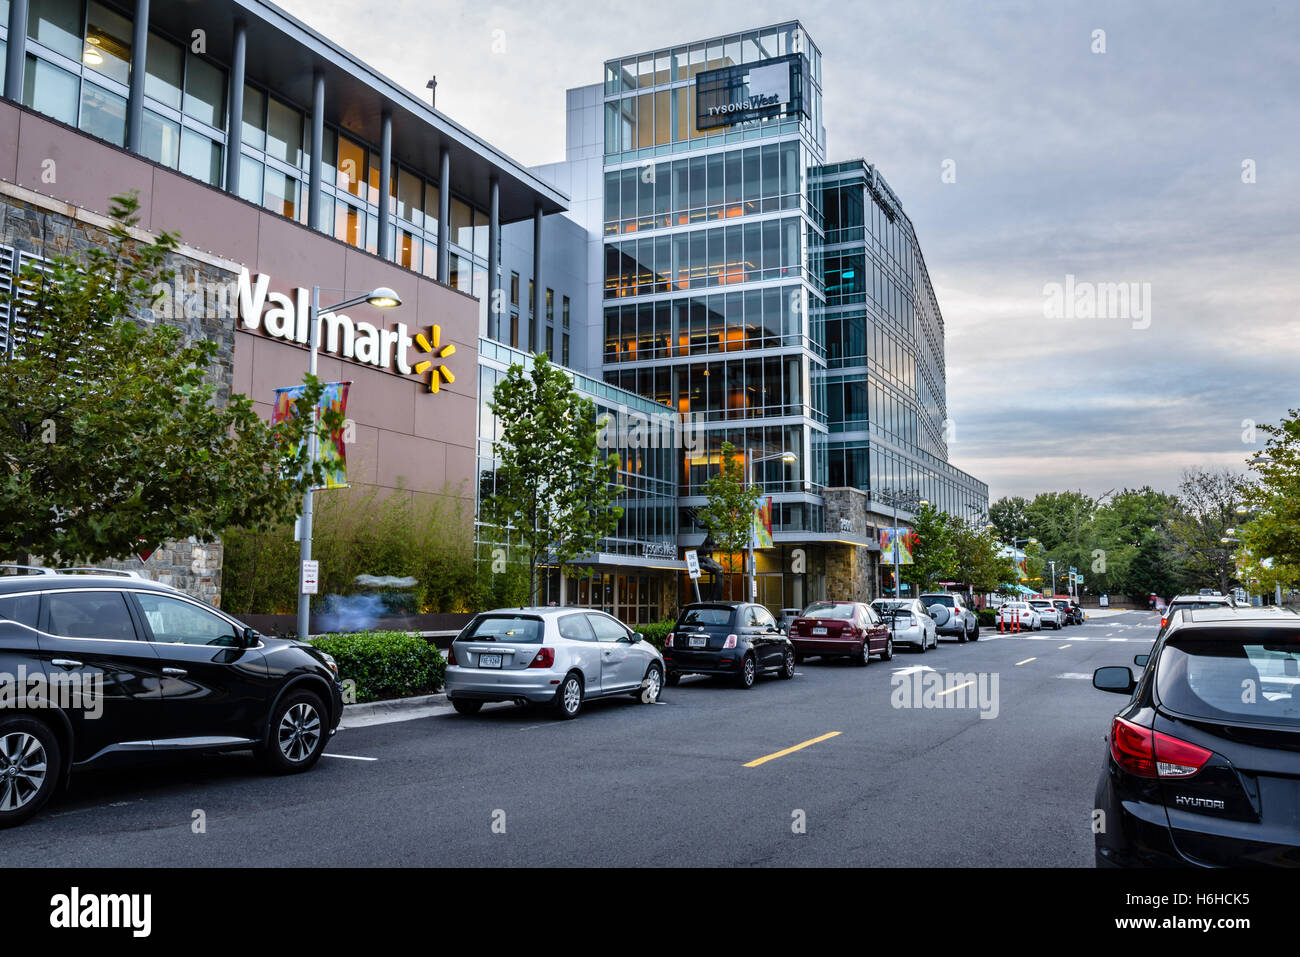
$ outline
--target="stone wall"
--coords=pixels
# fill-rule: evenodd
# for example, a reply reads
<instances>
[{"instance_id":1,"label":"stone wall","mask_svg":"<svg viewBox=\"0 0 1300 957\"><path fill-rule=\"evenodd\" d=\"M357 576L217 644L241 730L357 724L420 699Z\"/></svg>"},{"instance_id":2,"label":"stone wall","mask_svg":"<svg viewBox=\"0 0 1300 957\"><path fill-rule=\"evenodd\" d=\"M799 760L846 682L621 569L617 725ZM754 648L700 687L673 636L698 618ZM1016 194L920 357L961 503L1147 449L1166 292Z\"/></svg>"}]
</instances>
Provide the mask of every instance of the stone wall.
<instances>
[{"instance_id":1,"label":"stone wall","mask_svg":"<svg viewBox=\"0 0 1300 957\"><path fill-rule=\"evenodd\" d=\"M872 551L870 545L835 543L828 547L826 565L827 598L849 600L869 602L877 597L876 553ZM826 529L827 533L870 542L872 531L867 522L867 507L868 497L864 491L855 488L827 488L824 493Z\"/></svg>"},{"instance_id":2,"label":"stone wall","mask_svg":"<svg viewBox=\"0 0 1300 957\"><path fill-rule=\"evenodd\" d=\"M9 256L12 248L16 272L18 252L48 258L59 256L80 257L87 249L105 246L110 240L107 218L43 197L27 197L22 190L0 182L0 247L0 256ZM206 376L216 389L217 402L228 400L234 376L235 329L233 320L206 310L203 289L211 284L228 283L236 277L233 270L181 253L170 256L167 267L175 272L164 308L140 310L139 320L146 323L162 322L182 329L187 343L205 339L217 343L217 352ZM170 585L203 600L219 606L221 581L222 543L200 543L192 541L166 543L142 563L138 557L100 563L102 567L132 571Z\"/></svg>"}]
</instances>

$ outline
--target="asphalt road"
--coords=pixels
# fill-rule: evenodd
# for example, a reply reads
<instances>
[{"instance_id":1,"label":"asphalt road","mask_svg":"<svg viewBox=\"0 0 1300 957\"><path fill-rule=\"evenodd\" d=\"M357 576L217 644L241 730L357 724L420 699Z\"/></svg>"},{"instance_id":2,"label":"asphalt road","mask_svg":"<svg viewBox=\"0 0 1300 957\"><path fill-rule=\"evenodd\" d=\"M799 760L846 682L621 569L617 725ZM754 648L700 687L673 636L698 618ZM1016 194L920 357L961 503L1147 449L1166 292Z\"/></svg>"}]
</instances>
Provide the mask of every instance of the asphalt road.
<instances>
[{"instance_id":1,"label":"asphalt road","mask_svg":"<svg viewBox=\"0 0 1300 957\"><path fill-rule=\"evenodd\" d=\"M0 833L0 860L11 866L459 865L968 866L1093 866L1090 812L1109 719L1123 701L1091 688L1091 671L1149 650L1159 620L1148 612L1127 612L1094 619L1084 625L1014 637L988 633L974 645L946 642L923 655L906 651L863 668L811 659L788 681L765 677L750 692L704 679L686 679L653 707L626 698L589 704L577 721L559 722L534 709L489 705L478 716L439 716L340 731L314 771L289 778L264 777L247 755L226 755L128 771L81 774L68 793L23 827ZM997 678L996 717L981 718L979 708L895 707L897 681L913 682L917 668L979 677L967 694ZM817 738L816 743L748 767L753 762ZM961 690L931 700L960 703Z\"/></svg>"}]
</instances>

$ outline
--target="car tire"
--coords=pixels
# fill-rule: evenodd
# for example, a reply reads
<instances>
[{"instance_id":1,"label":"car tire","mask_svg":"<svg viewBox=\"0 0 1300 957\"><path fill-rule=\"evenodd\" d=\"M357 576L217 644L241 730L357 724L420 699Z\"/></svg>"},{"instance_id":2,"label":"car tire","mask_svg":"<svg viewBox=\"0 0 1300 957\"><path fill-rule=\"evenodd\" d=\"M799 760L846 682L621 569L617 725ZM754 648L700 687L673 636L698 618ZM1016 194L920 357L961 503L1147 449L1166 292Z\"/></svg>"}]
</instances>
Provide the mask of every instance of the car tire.
<instances>
[{"instance_id":1,"label":"car tire","mask_svg":"<svg viewBox=\"0 0 1300 957\"><path fill-rule=\"evenodd\" d=\"M555 717L562 720L571 720L577 717L581 711L584 699L584 692L581 680L576 673L570 673L562 680L552 703L552 710Z\"/></svg>"},{"instance_id":2,"label":"car tire","mask_svg":"<svg viewBox=\"0 0 1300 957\"><path fill-rule=\"evenodd\" d=\"M664 682L665 686L670 687L677 687L680 681L681 674L674 671L669 671L665 677Z\"/></svg>"},{"instance_id":3,"label":"car tire","mask_svg":"<svg viewBox=\"0 0 1300 957\"><path fill-rule=\"evenodd\" d=\"M968 639L967 633L963 630L962 632L957 635L957 639L958 643L966 643Z\"/></svg>"},{"instance_id":4,"label":"car tire","mask_svg":"<svg viewBox=\"0 0 1300 957\"><path fill-rule=\"evenodd\" d=\"M746 654L742 662L740 672L736 680L737 686L745 690L751 689L757 681L757 667L755 659L752 654Z\"/></svg>"},{"instance_id":5,"label":"car tire","mask_svg":"<svg viewBox=\"0 0 1300 957\"><path fill-rule=\"evenodd\" d=\"M918 651L922 654L926 652L928 647L925 635L923 631Z\"/></svg>"},{"instance_id":6,"label":"car tire","mask_svg":"<svg viewBox=\"0 0 1300 957\"><path fill-rule=\"evenodd\" d=\"M660 667L657 663L652 663L648 668L640 688L631 693L632 697L645 704L653 704L658 701L663 685L663 677Z\"/></svg>"},{"instance_id":7,"label":"car tire","mask_svg":"<svg viewBox=\"0 0 1300 957\"><path fill-rule=\"evenodd\" d=\"M780 678L788 680L793 678L795 674L796 658L795 654L791 651L787 649L784 654L781 668L778 673Z\"/></svg>"},{"instance_id":8,"label":"car tire","mask_svg":"<svg viewBox=\"0 0 1300 957\"><path fill-rule=\"evenodd\" d=\"M317 763L329 740L325 707L318 695L305 689L292 691L285 695L273 710L269 724L267 741L257 752L257 756L264 769L275 774L293 774L307 771Z\"/></svg>"},{"instance_id":9,"label":"car tire","mask_svg":"<svg viewBox=\"0 0 1300 957\"><path fill-rule=\"evenodd\" d=\"M892 661L894 656L893 643L892 637L887 638L885 649L882 653L881 660L887 662Z\"/></svg>"},{"instance_id":10,"label":"car tire","mask_svg":"<svg viewBox=\"0 0 1300 957\"><path fill-rule=\"evenodd\" d=\"M969 637L969 641L979 641L979 626L977 622Z\"/></svg>"},{"instance_id":11,"label":"car tire","mask_svg":"<svg viewBox=\"0 0 1300 957\"><path fill-rule=\"evenodd\" d=\"M870 665L870 660L869 639L864 638L859 652L850 659L855 665L864 667Z\"/></svg>"},{"instance_id":12,"label":"car tire","mask_svg":"<svg viewBox=\"0 0 1300 957\"><path fill-rule=\"evenodd\" d=\"M21 800L13 809L0 810L0 829L19 825L37 813L49 800L57 788L61 776L62 758L58 737L49 725L31 718L10 718L0 721L0 805ZM9 774L9 767L22 769Z\"/></svg>"},{"instance_id":13,"label":"car tire","mask_svg":"<svg viewBox=\"0 0 1300 957\"><path fill-rule=\"evenodd\" d=\"M452 702L453 707L457 713L464 715L474 715L479 713L483 705L482 701L459 698L454 698Z\"/></svg>"}]
</instances>

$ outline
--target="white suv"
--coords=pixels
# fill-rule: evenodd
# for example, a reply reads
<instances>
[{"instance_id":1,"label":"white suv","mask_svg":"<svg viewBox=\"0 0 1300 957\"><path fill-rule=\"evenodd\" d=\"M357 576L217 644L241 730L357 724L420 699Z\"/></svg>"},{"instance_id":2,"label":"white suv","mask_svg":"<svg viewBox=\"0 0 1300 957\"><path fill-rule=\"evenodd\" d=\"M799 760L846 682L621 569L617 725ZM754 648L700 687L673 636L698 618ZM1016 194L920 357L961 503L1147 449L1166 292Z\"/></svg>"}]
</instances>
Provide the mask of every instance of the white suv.
<instances>
[{"instance_id":1,"label":"white suv","mask_svg":"<svg viewBox=\"0 0 1300 957\"><path fill-rule=\"evenodd\" d=\"M932 593L920 595L920 600L935 621L937 635L955 637L960 642L978 640L979 634L978 616L961 593Z\"/></svg>"}]
</instances>

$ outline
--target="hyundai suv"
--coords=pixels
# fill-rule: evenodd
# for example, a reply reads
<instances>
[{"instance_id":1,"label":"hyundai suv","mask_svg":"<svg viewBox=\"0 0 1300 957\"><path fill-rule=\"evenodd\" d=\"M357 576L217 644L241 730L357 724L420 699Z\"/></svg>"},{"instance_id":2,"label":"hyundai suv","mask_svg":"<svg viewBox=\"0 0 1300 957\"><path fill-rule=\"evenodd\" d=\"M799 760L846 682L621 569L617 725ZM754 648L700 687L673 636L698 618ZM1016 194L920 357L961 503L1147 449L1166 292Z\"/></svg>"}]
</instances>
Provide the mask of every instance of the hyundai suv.
<instances>
[{"instance_id":1,"label":"hyundai suv","mask_svg":"<svg viewBox=\"0 0 1300 957\"><path fill-rule=\"evenodd\" d=\"M1183 612L1156 641L1151 653L1134 658L1142 670L1137 679L1127 666L1100 668L1092 680L1097 689L1132 696L1111 722L1108 752L1096 789L1095 807L1101 827L1094 828L1097 866L1300 866L1300 616L1280 610L1208 608Z\"/></svg>"},{"instance_id":2,"label":"hyundai suv","mask_svg":"<svg viewBox=\"0 0 1300 957\"><path fill-rule=\"evenodd\" d=\"M263 636L215 608L167 586L126 573L95 569L66 571L0 566L33 573L0 576L0 828L19 824L37 812L74 771L176 753L252 750L270 772L295 774L313 767L338 726L344 706L334 659L306 643Z\"/></svg>"}]
</instances>

